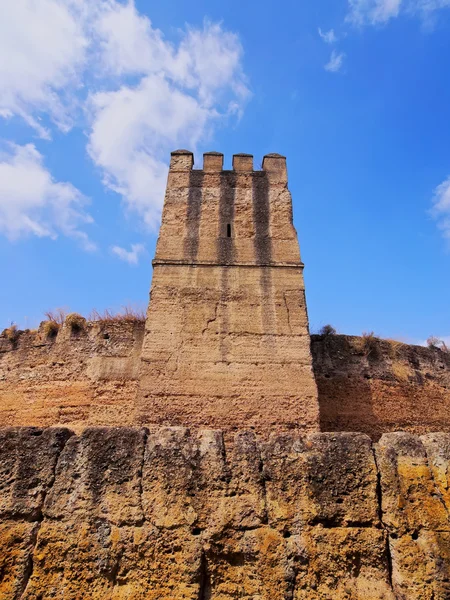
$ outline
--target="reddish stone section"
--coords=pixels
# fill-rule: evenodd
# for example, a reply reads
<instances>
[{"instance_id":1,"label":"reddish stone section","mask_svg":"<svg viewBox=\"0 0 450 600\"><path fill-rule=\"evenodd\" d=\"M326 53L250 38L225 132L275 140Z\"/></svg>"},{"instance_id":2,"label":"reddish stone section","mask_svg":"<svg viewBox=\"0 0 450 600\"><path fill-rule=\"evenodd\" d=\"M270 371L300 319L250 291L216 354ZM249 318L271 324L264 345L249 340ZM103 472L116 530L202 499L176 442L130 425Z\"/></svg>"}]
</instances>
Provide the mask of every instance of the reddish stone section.
<instances>
[{"instance_id":1,"label":"reddish stone section","mask_svg":"<svg viewBox=\"0 0 450 600\"><path fill-rule=\"evenodd\" d=\"M0 336L0 426L19 425L31 426L66 425L78 432L91 425L132 425L136 423L136 391L144 324L113 323L109 324L87 322L85 330L72 335L63 328L54 339L45 337L42 332L22 332L14 343ZM312 335L313 369L319 391L320 425L322 431L361 431L376 439L385 432L402 430L422 434L435 431L450 431L450 355L442 350L408 345L390 341L349 336L320 336ZM208 418L209 426L214 427L221 423L225 432L239 429L238 419L232 415L227 418L211 409ZM278 431L295 428L295 423L287 422L273 426ZM260 435L267 436L271 431L262 426L256 429Z\"/></svg>"},{"instance_id":2,"label":"reddish stone section","mask_svg":"<svg viewBox=\"0 0 450 600\"><path fill-rule=\"evenodd\" d=\"M64 328L53 338L46 337L42 332L21 332L14 344L0 335L0 426L20 425L29 426L65 425L78 432L91 425L133 425L137 423L136 396L144 323L106 323L87 322L84 331L71 333ZM312 335L313 372L318 384L321 431L362 431L376 441L384 432L401 430L421 434L437 431L450 432L450 355L442 350L409 345L383 340L340 335L323 337ZM237 416L212 407L207 415L204 409L201 416L214 429L220 422L225 433L241 428ZM295 412L290 419L280 424L275 414L273 429L279 431L295 428ZM271 431L262 423L254 430L266 438ZM167 421L177 419L169 405Z\"/></svg>"},{"instance_id":3,"label":"reddish stone section","mask_svg":"<svg viewBox=\"0 0 450 600\"><path fill-rule=\"evenodd\" d=\"M42 325L38 331L19 332L16 339L11 340L0 334L0 426L47 426L68 425L77 432L89 425L133 425L140 355L145 323L109 322L86 322L81 329L73 330L65 324L56 335L48 335Z\"/></svg>"},{"instance_id":4,"label":"reddish stone section","mask_svg":"<svg viewBox=\"0 0 450 600\"><path fill-rule=\"evenodd\" d=\"M265 155L261 171L253 171L253 158L249 155L234 155L232 172L222 170L223 156L217 153L205 154L203 170L193 170L193 155L185 150L172 153L161 227L155 258L151 294L141 358L137 404L137 422L236 429L244 424L259 431L289 428L310 431L319 431L319 411L311 357L302 265L297 237L292 220L292 201L287 185L286 159L278 155Z\"/></svg>"}]
</instances>

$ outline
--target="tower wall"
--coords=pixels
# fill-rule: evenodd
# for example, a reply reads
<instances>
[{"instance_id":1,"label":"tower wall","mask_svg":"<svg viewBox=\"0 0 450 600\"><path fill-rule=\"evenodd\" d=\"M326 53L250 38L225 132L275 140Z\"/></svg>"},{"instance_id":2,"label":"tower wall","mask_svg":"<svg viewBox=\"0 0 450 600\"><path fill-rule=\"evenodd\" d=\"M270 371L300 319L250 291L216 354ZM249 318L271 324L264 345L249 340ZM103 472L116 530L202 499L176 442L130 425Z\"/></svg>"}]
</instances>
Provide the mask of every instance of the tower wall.
<instances>
[{"instance_id":1,"label":"tower wall","mask_svg":"<svg viewBox=\"0 0 450 600\"><path fill-rule=\"evenodd\" d=\"M141 360L140 385L137 402L138 422L237 428L247 426L261 431L267 427L294 428L309 431L319 429L317 391L313 375L303 277L303 269L296 232L292 222L292 201L287 185L286 160L278 155L265 156L262 171L254 171L251 155L234 155L232 172L223 170L223 155L216 153L205 154L203 170L193 170L193 154L178 150L172 156L159 239L157 244L151 293Z\"/></svg>"}]
</instances>

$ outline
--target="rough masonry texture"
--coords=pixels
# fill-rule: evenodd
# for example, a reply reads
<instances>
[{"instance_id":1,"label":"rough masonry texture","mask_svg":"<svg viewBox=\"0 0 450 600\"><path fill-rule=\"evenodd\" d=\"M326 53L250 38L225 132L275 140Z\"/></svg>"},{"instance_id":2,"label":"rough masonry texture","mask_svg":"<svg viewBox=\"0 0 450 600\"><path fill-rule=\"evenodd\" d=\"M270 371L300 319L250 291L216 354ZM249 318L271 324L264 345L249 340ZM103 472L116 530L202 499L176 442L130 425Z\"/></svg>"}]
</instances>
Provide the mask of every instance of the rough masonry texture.
<instances>
[{"instance_id":1,"label":"rough masonry texture","mask_svg":"<svg viewBox=\"0 0 450 600\"><path fill-rule=\"evenodd\" d=\"M110 323L88 322L83 330L71 331L65 323L56 336L47 336L42 328L33 332L21 332L16 340L12 341L0 336L0 427L15 425L36 425L41 426L68 425L77 431L89 425L131 425L135 423L135 401L141 349L144 331L144 323Z\"/></svg>"},{"instance_id":2,"label":"rough masonry texture","mask_svg":"<svg viewBox=\"0 0 450 600\"><path fill-rule=\"evenodd\" d=\"M374 447L367 436L355 433L275 434L267 441L260 441L252 431L239 431L232 442L225 444L221 431L203 430L192 432L185 428L88 428L79 437L64 429L13 428L0 430L0 597L5 600L88 599L174 599L349 600L443 600L450 597L450 529L449 512L450 434L413 435L406 433L385 434Z\"/></svg>"},{"instance_id":3,"label":"rough masonry texture","mask_svg":"<svg viewBox=\"0 0 450 600\"><path fill-rule=\"evenodd\" d=\"M79 433L87 426L137 425L136 397L141 350L145 324L87 322L85 330L70 333L64 325L56 337L46 337L42 329L35 332L21 332L16 342L0 337L0 426L66 426ZM360 431L377 441L384 432L403 430L419 434L436 431L450 432L450 354L436 348L427 348L378 339L373 339L369 348L364 338L344 335L313 336L311 342L314 375L317 383L321 431ZM203 426L223 429L226 434L240 429L246 423L237 423L232 413L229 419L211 412ZM262 421L253 431L266 438L271 432L296 428L295 421L285 421L269 428Z\"/></svg>"},{"instance_id":4,"label":"rough masonry texture","mask_svg":"<svg viewBox=\"0 0 450 600\"><path fill-rule=\"evenodd\" d=\"M278 155L265 155L261 171L253 171L253 157L249 155L234 155L232 172L222 170L223 155L216 153L204 154L203 170L193 170L193 154L184 150L172 153L161 227L155 256L151 293L141 358L138 401L138 419L143 423L174 424L223 427L232 421L235 426L274 427L287 424L306 431L319 430L319 414L316 385L313 376L303 277L297 235L292 222L292 201L287 185L286 159Z\"/></svg>"}]
</instances>

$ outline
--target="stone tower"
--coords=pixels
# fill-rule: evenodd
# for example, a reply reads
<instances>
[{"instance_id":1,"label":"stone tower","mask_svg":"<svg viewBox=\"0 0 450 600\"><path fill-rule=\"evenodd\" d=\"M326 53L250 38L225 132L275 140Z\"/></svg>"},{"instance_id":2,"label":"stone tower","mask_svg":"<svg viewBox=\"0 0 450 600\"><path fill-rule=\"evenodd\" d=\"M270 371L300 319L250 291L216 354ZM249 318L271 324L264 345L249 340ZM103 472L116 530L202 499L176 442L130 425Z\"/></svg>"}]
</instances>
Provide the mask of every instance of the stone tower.
<instances>
[{"instance_id":1,"label":"stone tower","mask_svg":"<svg viewBox=\"0 0 450 600\"><path fill-rule=\"evenodd\" d=\"M179 150L172 153L160 233L153 263L154 271L142 355L137 408L139 422L219 428L230 430L249 426L262 433L267 430L296 428L306 431L319 430L319 413L316 387L313 375L303 275L297 236L292 220L292 201L287 185L286 159L276 153L264 156L261 172L253 170L253 156L246 154L233 155L233 171L223 170L223 155L215 152L205 153L202 170L193 169L194 159L192 152Z\"/></svg>"}]
</instances>

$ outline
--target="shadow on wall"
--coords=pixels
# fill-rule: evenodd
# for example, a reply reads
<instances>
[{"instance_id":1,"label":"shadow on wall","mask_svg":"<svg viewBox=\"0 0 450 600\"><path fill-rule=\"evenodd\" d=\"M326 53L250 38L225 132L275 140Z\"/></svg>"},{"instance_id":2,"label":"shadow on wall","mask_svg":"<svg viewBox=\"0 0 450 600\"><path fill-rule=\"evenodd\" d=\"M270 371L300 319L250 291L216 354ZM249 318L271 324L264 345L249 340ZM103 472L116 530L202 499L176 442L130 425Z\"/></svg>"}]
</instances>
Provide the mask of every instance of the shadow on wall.
<instances>
[{"instance_id":1,"label":"shadow on wall","mask_svg":"<svg viewBox=\"0 0 450 600\"><path fill-rule=\"evenodd\" d=\"M405 430L420 434L432 431L450 431L450 354L440 350L408 345L399 342L369 338L338 335L319 336L314 334L311 339L314 372L318 388L321 431L359 431L367 434L376 441L384 432Z\"/></svg>"}]
</instances>

